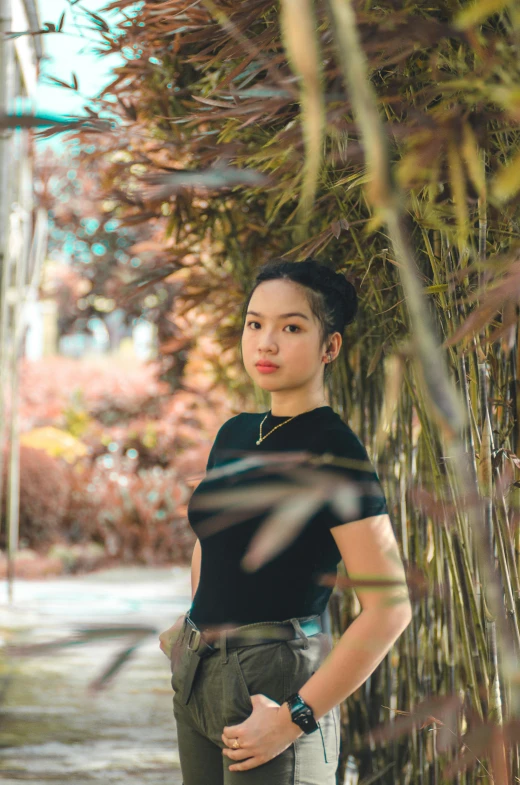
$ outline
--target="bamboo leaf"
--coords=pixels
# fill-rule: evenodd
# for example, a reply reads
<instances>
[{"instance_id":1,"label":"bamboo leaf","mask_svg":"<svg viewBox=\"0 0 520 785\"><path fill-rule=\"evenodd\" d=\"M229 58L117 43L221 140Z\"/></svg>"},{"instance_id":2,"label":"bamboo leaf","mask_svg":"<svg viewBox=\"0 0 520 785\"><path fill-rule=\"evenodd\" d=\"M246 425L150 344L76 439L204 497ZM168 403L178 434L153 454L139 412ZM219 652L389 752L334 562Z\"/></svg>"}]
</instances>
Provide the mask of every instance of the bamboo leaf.
<instances>
[{"instance_id":1,"label":"bamboo leaf","mask_svg":"<svg viewBox=\"0 0 520 785\"><path fill-rule=\"evenodd\" d=\"M106 21L102 17L95 13L81 6L83 12L93 21L97 28L102 30L105 32L110 32L110 28Z\"/></svg>"},{"instance_id":2,"label":"bamboo leaf","mask_svg":"<svg viewBox=\"0 0 520 785\"><path fill-rule=\"evenodd\" d=\"M459 29L465 29L481 23L486 19L493 14L501 12L505 10L512 4L512 0L478 0L478 2L474 2L462 10L454 19L454 26Z\"/></svg>"},{"instance_id":3,"label":"bamboo leaf","mask_svg":"<svg viewBox=\"0 0 520 785\"><path fill-rule=\"evenodd\" d=\"M484 168L483 162L480 156L477 140L470 125L465 122L463 130L462 152L466 164L469 176L481 200L486 198L486 186Z\"/></svg>"},{"instance_id":4,"label":"bamboo leaf","mask_svg":"<svg viewBox=\"0 0 520 785\"><path fill-rule=\"evenodd\" d=\"M49 75L45 75L45 79L50 82L62 87L72 90L77 89L74 85L74 79L72 85L56 77Z\"/></svg>"},{"instance_id":5,"label":"bamboo leaf","mask_svg":"<svg viewBox=\"0 0 520 785\"><path fill-rule=\"evenodd\" d=\"M366 377L369 378L376 368L378 364L382 354L383 348L383 344L379 344L376 348L376 350L373 355L370 362L367 370Z\"/></svg>"},{"instance_id":6,"label":"bamboo leaf","mask_svg":"<svg viewBox=\"0 0 520 785\"><path fill-rule=\"evenodd\" d=\"M53 126L54 129L65 130L72 128L89 118L71 117L56 117L40 115L32 115L22 114L18 115L4 114L0 114L0 129L13 128L34 128L44 126ZM108 121L102 121L106 128Z\"/></svg>"},{"instance_id":7,"label":"bamboo leaf","mask_svg":"<svg viewBox=\"0 0 520 785\"><path fill-rule=\"evenodd\" d=\"M376 446L376 453L380 455L388 438L391 428L393 419L398 406L399 399L401 395L404 371L404 358L403 354L397 354L385 358L384 368L385 386L385 391L383 399L383 405L377 428L375 440Z\"/></svg>"},{"instance_id":8,"label":"bamboo leaf","mask_svg":"<svg viewBox=\"0 0 520 785\"><path fill-rule=\"evenodd\" d=\"M518 152L507 165L500 170L495 177L492 183L491 189L492 195L498 202L506 202L518 193L520 189L520 152Z\"/></svg>"},{"instance_id":9,"label":"bamboo leaf","mask_svg":"<svg viewBox=\"0 0 520 785\"><path fill-rule=\"evenodd\" d=\"M463 264L467 262L463 252L467 240L469 225L467 206L465 181L462 164L458 152L457 148L454 142L450 142L448 146L448 159L450 171L450 175L457 226L457 235L459 251L459 256Z\"/></svg>"},{"instance_id":10,"label":"bamboo leaf","mask_svg":"<svg viewBox=\"0 0 520 785\"><path fill-rule=\"evenodd\" d=\"M256 186L266 184L269 180L268 176L254 170L222 166L206 170L179 170L174 172L156 173L150 173L142 175L139 180L143 185L142 193L148 198L158 200L163 200L174 194L178 193L186 188L201 188L213 190L238 186Z\"/></svg>"}]
</instances>

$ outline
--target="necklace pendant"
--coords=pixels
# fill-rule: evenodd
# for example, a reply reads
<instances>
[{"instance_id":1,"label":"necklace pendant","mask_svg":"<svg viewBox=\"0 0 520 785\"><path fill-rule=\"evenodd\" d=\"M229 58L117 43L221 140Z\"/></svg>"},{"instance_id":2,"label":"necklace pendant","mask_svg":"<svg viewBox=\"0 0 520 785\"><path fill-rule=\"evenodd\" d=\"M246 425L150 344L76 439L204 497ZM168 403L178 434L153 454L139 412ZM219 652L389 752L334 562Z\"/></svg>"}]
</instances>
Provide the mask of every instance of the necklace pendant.
<instances>
[{"instance_id":1,"label":"necklace pendant","mask_svg":"<svg viewBox=\"0 0 520 785\"><path fill-rule=\"evenodd\" d=\"M257 446L258 445L262 442L261 441L260 439L256 441Z\"/></svg>"}]
</instances>

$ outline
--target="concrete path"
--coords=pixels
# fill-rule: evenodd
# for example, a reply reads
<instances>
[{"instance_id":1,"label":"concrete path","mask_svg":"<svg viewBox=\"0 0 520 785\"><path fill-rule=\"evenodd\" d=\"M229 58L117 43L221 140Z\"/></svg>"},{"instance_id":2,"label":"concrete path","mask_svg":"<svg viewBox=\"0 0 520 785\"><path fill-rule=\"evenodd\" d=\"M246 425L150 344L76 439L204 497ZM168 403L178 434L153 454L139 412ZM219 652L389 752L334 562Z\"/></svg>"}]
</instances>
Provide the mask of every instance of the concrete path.
<instances>
[{"instance_id":1,"label":"concrete path","mask_svg":"<svg viewBox=\"0 0 520 785\"><path fill-rule=\"evenodd\" d=\"M2 645L44 642L74 634L76 624L142 624L156 628L157 632L141 643L132 657L99 694L93 695L87 692L88 683L97 677L115 654L124 647L124 641L116 639L73 646L38 655L10 657L0 654L0 781L5 785L22 782L86 785L93 783L125 785L134 782L140 785L181 785L172 702L169 662L158 646L158 635L190 606L189 568L160 568L120 567L80 577L73 576L36 581L16 580L13 605L7 605L7 583L0 584L0 641Z\"/></svg>"}]
</instances>

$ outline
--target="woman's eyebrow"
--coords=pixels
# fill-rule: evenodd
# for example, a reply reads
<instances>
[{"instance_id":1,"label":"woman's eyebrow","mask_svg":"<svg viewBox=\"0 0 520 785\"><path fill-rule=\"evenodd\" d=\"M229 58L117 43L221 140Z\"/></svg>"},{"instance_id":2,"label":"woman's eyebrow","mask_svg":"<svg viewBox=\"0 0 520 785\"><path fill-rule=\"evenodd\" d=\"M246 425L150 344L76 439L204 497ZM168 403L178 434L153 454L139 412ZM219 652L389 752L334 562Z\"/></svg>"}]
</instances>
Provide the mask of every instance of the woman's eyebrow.
<instances>
[{"instance_id":1,"label":"woman's eyebrow","mask_svg":"<svg viewBox=\"0 0 520 785\"><path fill-rule=\"evenodd\" d=\"M309 320L307 316L302 313L298 312L292 312L290 313L280 314L278 318L285 318L297 316L301 317L305 319ZM248 311L246 315L253 315L257 316L262 317L262 314L252 311Z\"/></svg>"}]
</instances>

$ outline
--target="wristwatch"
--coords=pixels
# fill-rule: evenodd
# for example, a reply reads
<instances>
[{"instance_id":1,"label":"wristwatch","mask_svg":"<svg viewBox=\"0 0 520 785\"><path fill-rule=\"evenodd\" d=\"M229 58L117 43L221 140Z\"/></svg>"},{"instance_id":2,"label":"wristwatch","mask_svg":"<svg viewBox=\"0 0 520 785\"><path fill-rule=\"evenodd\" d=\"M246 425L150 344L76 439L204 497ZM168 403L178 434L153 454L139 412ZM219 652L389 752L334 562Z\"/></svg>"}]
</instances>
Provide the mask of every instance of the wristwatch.
<instances>
[{"instance_id":1,"label":"wristwatch","mask_svg":"<svg viewBox=\"0 0 520 785\"><path fill-rule=\"evenodd\" d=\"M313 710L303 699L298 693L294 693L287 698L286 701L289 707L292 721L296 723L307 735L317 730L319 726L315 720Z\"/></svg>"}]
</instances>

